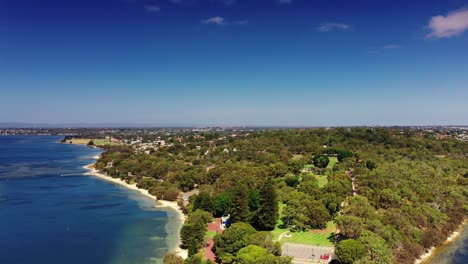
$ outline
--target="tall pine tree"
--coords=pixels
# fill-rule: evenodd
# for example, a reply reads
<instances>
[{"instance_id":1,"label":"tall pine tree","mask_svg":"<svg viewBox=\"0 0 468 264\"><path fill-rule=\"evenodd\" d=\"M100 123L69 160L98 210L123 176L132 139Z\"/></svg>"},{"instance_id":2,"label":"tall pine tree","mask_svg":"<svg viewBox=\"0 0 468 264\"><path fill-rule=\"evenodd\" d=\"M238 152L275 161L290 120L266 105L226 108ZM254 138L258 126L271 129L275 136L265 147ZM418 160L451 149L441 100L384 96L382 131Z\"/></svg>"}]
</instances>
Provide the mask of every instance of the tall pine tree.
<instances>
[{"instance_id":1,"label":"tall pine tree","mask_svg":"<svg viewBox=\"0 0 468 264\"><path fill-rule=\"evenodd\" d=\"M210 195L206 192L200 192L196 198L194 202L194 210L199 209L200 209L206 212L212 213L213 211L213 201Z\"/></svg>"},{"instance_id":2,"label":"tall pine tree","mask_svg":"<svg viewBox=\"0 0 468 264\"><path fill-rule=\"evenodd\" d=\"M249 209L249 194L248 187L244 184L239 184L238 186L234 187L230 211L230 218L232 223L241 222L246 222L248 221Z\"/></svg>"},{"instance_id":3,"label":"tall pine tree","mask_svg":"<svg viewBox=\"0 0 468 264\"><path fill-rule=\"evenodd\" d=\"M269 231L274 229L278 218L278 206L277 195L272 182L271 179L267 179L262 187L260 191L260 207L258 211L254 221L254 225L258 230L262 230Z\"/></svg>"}]
</instances>

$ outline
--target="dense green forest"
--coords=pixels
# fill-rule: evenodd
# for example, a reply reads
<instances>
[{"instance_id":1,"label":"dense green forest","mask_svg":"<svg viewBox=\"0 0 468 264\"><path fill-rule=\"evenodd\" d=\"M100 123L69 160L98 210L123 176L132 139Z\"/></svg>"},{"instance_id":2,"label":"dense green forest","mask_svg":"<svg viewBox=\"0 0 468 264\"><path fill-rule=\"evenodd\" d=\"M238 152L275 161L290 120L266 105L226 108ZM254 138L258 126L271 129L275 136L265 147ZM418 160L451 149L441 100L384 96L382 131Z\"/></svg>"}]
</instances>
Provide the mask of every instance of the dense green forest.
<instances>
[{"instance_id":1,"label":"dense green forest","mask_svg":"<svg viewBox=\"0 0 468 264\"><path fill-rule=\"evenodd\" d=\"M103 146L105 150L95 167L113 177L118 177L146 189L161 199L176 200L181 190L185 192L197 189L199 194L190 197L190 204L183 209L189 216L181 232L183 247L188 248L191 256L185 263L202 263L197 253L203 246L206 223L224 214L231 214L233 225L222 234L214 236L216 254L223 263L249 263L253 259L257 259L256 263L289 263L290 259L281 256L281 248L272 238L269 233L279 221L292 232L324 228L329 221L334 221L338 229L333 239L340 263L411 263L428 248L441 244L464 220L468 209L467 201L468 165L467 159L468 143L452 139L439 139L431 133L407 129L377 128L338 128L334 129L292 129L239 132L234 135L212 132L184 136L184 140L172 140L173 145L142 152L129 145ZM176 258L168 258L167 263L178 263ZM316 174L325 179L321 184ZM279 205L283 207L280 216Z\"/></svg>"}]
</instances>

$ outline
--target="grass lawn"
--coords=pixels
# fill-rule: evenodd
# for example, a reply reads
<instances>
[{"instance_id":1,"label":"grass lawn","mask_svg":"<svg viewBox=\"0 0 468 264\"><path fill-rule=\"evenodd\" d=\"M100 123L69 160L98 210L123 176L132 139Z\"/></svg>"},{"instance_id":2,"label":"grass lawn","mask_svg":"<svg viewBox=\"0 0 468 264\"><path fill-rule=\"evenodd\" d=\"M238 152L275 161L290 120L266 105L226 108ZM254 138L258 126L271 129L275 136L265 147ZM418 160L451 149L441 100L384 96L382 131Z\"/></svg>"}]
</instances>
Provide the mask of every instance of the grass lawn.
<instances>
[{"instance_id":1,"label":"grass lawn","mask_svg":"<svg viewBox=\"0 0 468 264\"><path fill-rule=\"evenodd\" d=\"M328 182L328 178L327 175L318 175L314 174L314 177L318 180L318 184L320 188L324 187Z\"/></svg>"},{"instance_id":2,"label":"grass lawn","mask_svg":"<svg viewBox=\"0 0 468 264\"><path fill-rule=\"evenodd\" d=\"M338 161L337 157L329 157L329 164L327 165L327 169L331 169L330 170L335 166L336 163L337 165Z\"/></svg>"},{"instance_id":3,"label":"grass lawn","mask_svg":"<svg viewBox=\"0 0 468 264\"><path fill-rule=\"evenodd\" d=\"M206 236L206 237L210 238L214 238L214 236L218 233L215 231L207 231Z\"/></svg>"},{"instance_id":4,"label":"grass lawn","mask_svg":"<svg viewBox=\"0 0 468 264\"><path fill-rule=\"evenodd\" d=\"M69 143L71 142L72 144L85 145L91 140L89 139L80 139L76 138L74 139L65 141L67 142L65 143Z\"/></svg>"},{"instance_id":5,"label":"grass lawn","mask_svg":"<svg viewBox=\"0 0 468 264\"><path fill-rule=\"evenodd\" d=\"M287 232L292 236L289 237L283 236L279 242L282 244L286 242L292 243L303 244L318 246L333 246L333 242L330 239L331 235L336 231L336 226L332 220L327 223L327 228L322 230L311 230L304 232L289 232L289 230L280 228L281 225L283 224L281 220L283 208L287 205L280 203L279 206L279 218L276 225L275 229L271 232L273 236L273 240L278 241L280 235ZM318 181L319 188L325 186L328 182L327 176L329 172L338 162L337 157L329 157L330 161L327 167L327 172L323 175L319 175L309 172L311 174L315 176ZM312 164L308 164L304 166L304 169L309 169L315 166Z\"/></svg>"},{"instance_id":6,"label":"grass lawn","mask_svg":"<svg viewBox=\"0 0 468 264\"><path fill-rule=\"evenodd\" d=\"M93 139L94 144L99 146L102 145L119 145L118 143L106 141L105 139Z\"/></svg>"},{"instance_id":7,"label":"grass lawn","mask_svg":"<svg viewBox=\"0 0 468 264\"><path fill-rule=\"evenodd\" d=\"M338 161L337 157L329 157L329 162L326 168L328 170L334 169L333 168L338 162ZM310 169L314 167L314 165L312 164L306 164L305 166L304 164L304 169Z\"/></svg>"},{"instance_id":8,"label":"grass lawn","mask_svg":"<svg viewBox=\"0 0 468 264\"><path fill-rule=\"evenodd\" d=\"M327 176L328 174L338 162L338 161L337 157L329 157L329 163L326 168L327 172L326 171L325 175L319 175L309 172L318 180L318 184L320 188L324 186L328 183L328 179ZM315 166L312 164L306 164L305 166L304 164L304 169L308 169L307 170L312 168Z\"/></svg>"},{"instance_id":9,"label":"grass lawn","mask_svg":"<svg viewBox=\"0 0 468 264\"><path fill-rule=\"evenodd\" d=\"M280 242L283 243L287 242L291 243L304 244L318 246L333 246L333 242L330 239L331 235L336 231L336 224L332 221L327 222L327 228L323 230L311 230L303 232L290 232L291 237L284 236Z\"/></svg>"},{"instance_id":10,"label":"grass lawn","mask_svg":"<svg viewBox=\"0 0 468 264\"><path fill-rule=\"evenodd\" d=\"M280 235L286 232L292 236L290 237L283 236L280 242L282 244L286 242L292 243L312 245L319 246L333 246L332 242L329 238L336 230L336 224L332 221L327 222L327 228L322 230L311 230L304 232L289 232L289 230L280 228L282 224L281 215L282 217L282 212L286 204L280 203L279 206L279 218L276 225L275 229L271 232L273 236L273 240L277 241Z\"/></svg>"},{"instance_id":11,"label":"grass lawn","mask_svg":"<svg viewBox=\"0 0 468 264\"><path fill-rule=\"evenodd\" d=\"M303 244L317 246L333 246L333 244L330 240L329 238L331 234L330 233L320 234L315 233L308 231L304 232L298 232L290 233L292 237L283 237L283 239L279 242L283 243L288 242L288 243Z\"/></svg>"},{"instance_id":12,"label":"grass lawn","mask_svg":"<svg viewBox=\"0 0 468 264\"><path fill-rule=\"evenodd\" d=\"M282 229L278 226L281 226L283 223L281 219L283 210L286 205L287 204L281 203L279 205L279 217L277 221L277 223L274 230L272 231L271 232L273 236L273 240L278 240L278 239L280 235L281 234L289 230L287 229Z\"/></svg>"},{"instance_id":13,"label":"grass lawn","mask_svg":"<svg viewBox=\"0 0 468 264\"><path fill-rule=\"evenodd\" d=\"M73 144L82 145L86 145L88 144L90 140L93 140L94 144L98 146L103 145L118 145L118 143L106 141L105 139L86 139L80 138L81 139L76 138L74 139L65 141L68 143L72 142Z\"/></svg>"}]
</instances>

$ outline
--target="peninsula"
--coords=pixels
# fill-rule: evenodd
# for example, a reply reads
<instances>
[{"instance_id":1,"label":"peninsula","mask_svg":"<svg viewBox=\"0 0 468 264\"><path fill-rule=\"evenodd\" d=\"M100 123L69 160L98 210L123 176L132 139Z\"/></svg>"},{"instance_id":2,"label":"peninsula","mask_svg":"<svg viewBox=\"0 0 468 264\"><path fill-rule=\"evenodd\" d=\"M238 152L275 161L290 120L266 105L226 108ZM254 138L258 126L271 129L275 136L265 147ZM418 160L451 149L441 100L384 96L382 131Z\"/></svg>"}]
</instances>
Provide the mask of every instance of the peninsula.
<instances>
[{"instance_id":1,"label":"peninsula","mask_svg":"<svg viewBox=\"0 0 468 264\"><path fill-rule=\"evenodd\" d=\"M167 206L178 211L181 228L177 251L166 259L182 257L188 260L217 261L228 263L233 259L248 258L251 250L271 261L293 262L311 258L321 263L336 259L342 262L369 261L384 263L418 263L431 254L431 248L443 244L447 238L453 239L460 225L465 219L463 190L467 183L468 170L463 152L467 145L463 138L463 130L449 129L389 128L275 129L236 129L223 130L210 129L196 130L150 130L126 134L92 133L78 140L72 137L64 142L94 146L96 141L104 151L94 165L88 167L90 174L138 191L153 199L164 200L160 206ZM225 248L232 235L244 237L245 242L234 248ZM221 229L221 217L229 214L229 223ZM356 255L348 255L357 248L364 249ZM267 244L256 241L260 235Z\"/></svg>"}]
</instances>

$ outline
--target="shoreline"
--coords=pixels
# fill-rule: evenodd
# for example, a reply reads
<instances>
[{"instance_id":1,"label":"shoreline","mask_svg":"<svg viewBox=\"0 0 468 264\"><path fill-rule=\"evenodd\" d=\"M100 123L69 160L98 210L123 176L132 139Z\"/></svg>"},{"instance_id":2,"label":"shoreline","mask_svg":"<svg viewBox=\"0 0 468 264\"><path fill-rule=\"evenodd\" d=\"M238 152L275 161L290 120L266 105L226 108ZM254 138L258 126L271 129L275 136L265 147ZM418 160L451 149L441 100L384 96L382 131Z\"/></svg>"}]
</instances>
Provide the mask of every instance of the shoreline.
<instances>
[{"instance_id":1,"label":"shoreline","mask_svg":"<svg viewBox=\"0 0 468 264\"><path fill-rule=\"evenodd\" d=\"M178 205L176 201L172 202L163 200L158 200L156 196L150 194L147 190L137 187L136 184L130 184L118 178L113 178L101 173L94 168L94 163L82 167L90 171L83 174L86 175L93 176L112 183L120 185L128 189L136 191L145 196L156 201L155 207L160 208L166 208L175 213L174 217L178 220L173 222L177 225L177 235L174 240L170 239L168 240L175 242L172 248L168 245L170 249L168 253L175 253L176 255L185 259L188 257L188 251L180 248L180 232L183 224L184 224L186 217ZM171 216L169 213L169 220L166 226L166 230L168 229L167 226L171 224ZM92 158L98 159L99 155ZM172 235L168 233L169 236Z\"/></svg>"},{"instance_id":2,"label":"shoreline","mask_svg":"<svg viewBox=\"0 0 468 264\"><path fill-rule=\"evenodd\" d=\"M446 246L452 242L459 238L466 223L465 219L461 225L443 242L444 243L436 247L434 247L434 246L430 248L423 254L417 259L414 262L414 264L424 264L431 260L434 257L437 250Z\"/></svg>"}]
</instances>

